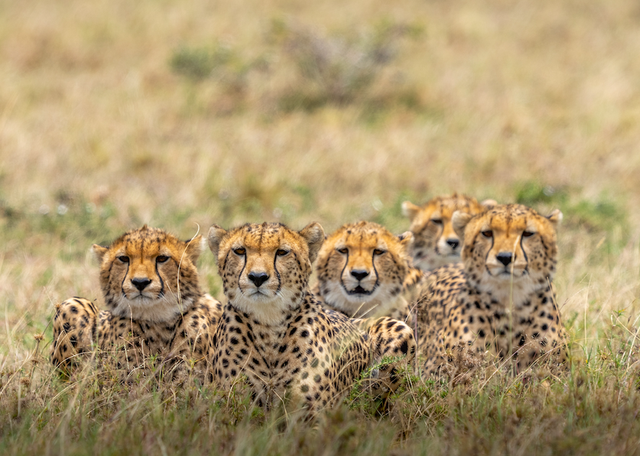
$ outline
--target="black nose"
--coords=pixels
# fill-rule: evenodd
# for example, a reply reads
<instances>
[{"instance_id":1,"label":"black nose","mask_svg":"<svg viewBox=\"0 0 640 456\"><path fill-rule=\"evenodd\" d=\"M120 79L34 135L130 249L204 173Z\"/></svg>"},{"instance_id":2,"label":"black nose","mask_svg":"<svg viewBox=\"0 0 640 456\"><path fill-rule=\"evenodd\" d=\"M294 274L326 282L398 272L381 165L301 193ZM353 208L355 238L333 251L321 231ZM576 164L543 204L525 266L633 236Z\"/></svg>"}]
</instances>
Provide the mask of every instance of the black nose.
<instances>
[{"instance_id":1,"label":"black nose","mask_svg":"<svg viewBox=\"0 0 640 456\"><path fill-rule=\"evenodd\" d=\"M357 279L359 281L363 279L369 275L369 272L362 270L352 270L351 273L351 275Z\"/></svg>"},{"instance_id":2,"label":"black nose","mask_svg":"<svg viewBox=\"0 0 640 456\"><path fill-rule=\"evenodd\" d=\"M139 291L143 291L152 281L146 278L134 278L130 280L132 283Z\"/></svg>"},{"instance_id":3,"label":"black nose","mask_svg":"<svg viewBox=\"0 0 640 456\"><path fill-rule=\"evenodd\" d=\"M499 261L505 266L509 265L511 263L512 259L512 253L510 252L500 252L496 257L498 261Z\"/></svg>"},{"instance_id":4,"label":"black nose","mask_svg":"<svg viewBox=\"0 0 640 456\"><path fill-rule=\"evenodd\" d=\"M252 272L248 274L248 278L254 283L256 287L259 287L265 282L269 279L269 275L264 272L260 272L256 273Z\"/></svg>"},{"instance_id":5,"label":"black nose","mask_svg":"<svg viewBox=\"0 0 640 456\"><path fill-rule=\"evenodd\" d=\"M456 249L460 242L458 239L450 238L448 239L447 239L446 243L451 246L452 249Z\"/></svg>"}]
</instances>

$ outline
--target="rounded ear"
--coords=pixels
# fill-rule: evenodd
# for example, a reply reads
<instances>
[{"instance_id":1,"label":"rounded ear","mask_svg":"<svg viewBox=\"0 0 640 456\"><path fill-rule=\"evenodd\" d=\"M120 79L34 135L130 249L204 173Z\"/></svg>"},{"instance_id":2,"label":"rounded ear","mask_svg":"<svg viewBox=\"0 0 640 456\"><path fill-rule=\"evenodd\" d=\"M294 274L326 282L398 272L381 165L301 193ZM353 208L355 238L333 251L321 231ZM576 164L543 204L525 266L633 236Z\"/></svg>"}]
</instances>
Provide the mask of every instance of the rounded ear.
<instances>
[{"instance_id":1,"label":"rounded ear","mask_svg":"<svg viewBox=\"0 0 640 456\"><path fill-rule=\"evenodd\" d=\"M93 244L92 248L93 252L99 263L102 263L103 260L105 255L108 251L108 248L106 247L101 246L97 244Z\"/></svg>"},{"instance_id":2,"label":"rounded ear","mask_svg":"<svg viewBox=\"0 0 640 456\"><path fill-rule=\"evenodd\" d=\"M411 231L407 231L397 236L397 238L405 249L409 246L413 239L413 234Z\"/></svg>"},{"instance_id":3,"label":"rounded ear","mask_svg":"<svg viewBox=\"0 0 640 456\"><path fill-rule=\"evenodd\" d=\"M198 235L193 238L183 242L185 242L186 254L194 265L196 263L204 248L204 241L202 235Z\"/></svg>"},{"instance_id":4,"label":"rounded ear","mask_svg":"<svg viewBox=\"0 0 640 456\"><path fill-rule=\"evenodd\" d=\"M304 238L308 245L309 251L309 258L311 263L314 262L321 247L325 239L324 231L322 227L319 223L315 222L311 222L311 223L297 233Z\"/></svg>"},{"instance_id":5,"label":"rounded ear","mask_svg":"<svg viewBox=\"0 0 640 456\"><path fill-rule=\"evenodd\" d=\"M498 205L497 201L492 199L484 199L480 204L485 207L488 208L490 208Z\"/></svg>"},{"instance_id":6,"label":"rounded ear","mask_svg":"<svg viewBox=\"0 0 640 456\"><path fill-rule=\"evenodd\" d=\"M465 228L473 216L468 213L460 211L455 211L453 215L451 220L453 229L461 240L464 241L464 234Z\"/></svg>"},{"instance_id":7,"label":"rounded ear","mask_svg":"<svg viewBox=\"0 0 640 456\"><path fill-rule=\"evenodd\" d=\"M218 258L218 254L220 243L225 235L227 234L227 231L215 224L210 228L207 239L209 247L213 254L217 264Z\"/></svg>"},{"instance_id":8,"label":"rounded ear","mask_svg":"<svg viewBox=\"0 0 640 456\"><path fill-rule=\"evenodd\" d=\"M410 221L414 221L413 220L417 215L420 211L422 209L418 206L409 201L404 201L402 204L402 212L405 217L409 218Z\"/></svg>"},{"instance_id":9,"label":"rounded ear","mask_svg":"<svg viewBox=\"0 0 640 456\"><path fill-rule=\"evenodd\" d=\"M551 214L547 216L547 219L553 224L556 229L559 224L560 224L563 218L563 214L562 213L559 209L555 209L555 210L551 212Z\"/></svg>"}]
</instances>

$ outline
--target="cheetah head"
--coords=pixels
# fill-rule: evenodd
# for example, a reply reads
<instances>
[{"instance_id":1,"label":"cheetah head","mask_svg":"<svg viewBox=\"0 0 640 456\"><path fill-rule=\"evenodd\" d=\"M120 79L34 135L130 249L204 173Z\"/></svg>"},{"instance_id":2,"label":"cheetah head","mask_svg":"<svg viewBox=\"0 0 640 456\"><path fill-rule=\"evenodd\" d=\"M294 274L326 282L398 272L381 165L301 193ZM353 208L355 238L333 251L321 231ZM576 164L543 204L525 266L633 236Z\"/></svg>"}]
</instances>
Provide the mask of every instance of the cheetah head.
<instances>
[{"instance_id":1,"label":"cheetah head","mask_svg":"<svg viewBox=\"0 0 640 456\"><path fill-rule=\"evenodd\" d=\"M562 218L562 213L558 210L553 211L548 217L543 217L532 209L522 205L498 205L481 214L475 216L459 211L454 214L452 220L453 227L464 242L462 258L469 281L479 290L492 293L499 299L511 299L517 304L524 301L530 293L548 286L556 270L557 254L556 228Z\"/></svg>"},{"instance_id":2,"label":"cheetah head","mask_svg":"<svg viewBox=\"0 0 640 456\"><path fill-rule=\"evenodd\" d=\"M291 311L300 305L306 292L312 264L324 240L324 231L318 223L311 223L298 233L281 224L269 223L249 224L227 231L216 225L211 226L208 238L209 246L217 260L219 273L223 280L224 292L230 303L235 308L252 316L256 322L267 325L274 325L282 322Z\"/></svg>"},{"instance_id":3,"label":"cheetah head","mask_svg":"<svg viewBox=\"0 0 640 456\"><path fill-rule=\"evenodd\" d=\"M93 250L100 263L100 281L106 305L113 314L122 317L155 322L168 322L188 308L202 295L198 282L198 273L195 265L203 246L202 237L198 236L188 241L182 241L167 232L144 225L142 228L127 232L107 247L94 244Z\"/></svg>"},{"instance_id":4,"label":"cheetah head","mask_svg":"<svg viewBox=\"0 0 640 456\"><path fill-rule=\"evenodd\" d=\"M375 310L372 306L392 300L402 292L403 282L409 267L409 258L407 252L412 236L410 232L395 236L382 226L372 222L361 221L343 226L327 238L318 256L317 266L320 294L326 302L352 316L363 316L372 311L375 316Z\"/></svg>"},{"instance_id":5,"label":"cheetah head","mask_svg":"<svg viewBox=\"0 0 640 456\"><path fill-rule=\"evenodd\" d=\"M410 250L414 265L418 268L426 271L435 269L450 263L456 263L460 261L461 239L452 227L451 220L454 212L459 211L471 214L476 214L498 203L492 200L487 200L480 203L474 198L463 195L454 194L450 196L443 196L434 198L422 206L418 206L408 201L403 202L402 207L404 215L410 219L411 223L410 229L414 237Z\"/></svg>"}]
</instances>

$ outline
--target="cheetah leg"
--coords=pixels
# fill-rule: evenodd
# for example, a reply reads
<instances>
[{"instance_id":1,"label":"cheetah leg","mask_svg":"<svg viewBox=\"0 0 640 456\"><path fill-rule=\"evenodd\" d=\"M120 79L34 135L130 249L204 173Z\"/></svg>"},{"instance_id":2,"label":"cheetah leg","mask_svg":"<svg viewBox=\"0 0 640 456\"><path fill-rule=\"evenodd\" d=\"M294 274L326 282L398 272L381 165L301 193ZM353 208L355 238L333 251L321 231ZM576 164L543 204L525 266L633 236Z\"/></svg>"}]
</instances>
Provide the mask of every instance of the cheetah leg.
<instances>
[{"instance_id":1,"label":"cheetah leg","mask_svg":"<svg viewBox=\"0 0 640 456\"><path fill-rule=\"evenodd\" d=\"M78 364L80 355L91 350L96 341L99 311L91 301L83 298L74 297L56 305L55 313L53 321L53 339L50 359L54 366L60 368L63 372L68 374L71 367Z\"/></svg>"},{"instance_id":2,"label":"cheetah leg","mask_svg":"<svg viewBox=\"0 0 640 456\"><path fill-rule=\"evenodd\" d=\"M376 396L385 396L395 391L400 385L399 371L414 359L416 352L416 344L411 327L404 322L387 317L383 317L373 320L355 320L356 325L368 335L371 354L371 366L378 366L372 373L371 390Z\"/></svg>"},{"instance_id":3,"label":"cheetah leg","mask_svg":"<svg viewBox=\"0 0 640 456\"><path fill-rule=\"evenodd\" d=\"M174 379L183 379L191 372L201 379L212 381L212 369L210 364L213 353L213 336L222 313L222 305L206 294L202 303L190 309L183 315L174 337L171 342L167 359L167 371L171 372Z\"/></svg>"}]
</instances>

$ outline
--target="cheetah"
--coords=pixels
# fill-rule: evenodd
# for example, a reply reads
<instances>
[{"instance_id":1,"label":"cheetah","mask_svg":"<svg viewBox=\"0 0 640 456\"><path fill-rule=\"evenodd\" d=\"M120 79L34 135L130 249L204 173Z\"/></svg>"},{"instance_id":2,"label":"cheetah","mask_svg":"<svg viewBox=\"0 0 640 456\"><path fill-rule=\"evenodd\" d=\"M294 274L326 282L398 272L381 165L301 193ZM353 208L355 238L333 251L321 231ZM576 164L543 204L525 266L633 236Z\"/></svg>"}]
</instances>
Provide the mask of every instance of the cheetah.
<instances>
[{"instance_id":1,"label":"cheetah","mask_svg":"<svg viewBox=\"0 0 640 456\"><path fill-rule=\"evenodd\" d=\"M204 380L207 375L207 363L212 349L213 333L222 312L222 304L203 292L199 286L196 262L204 246L202 235L183 242L167 232L146 226L127 232L107 247L94 244L93 250L100 264L100 282L107 310L100 311L94 303L84 298L74 297L57 305L53 322L53 339L51 357L52 364L68 374L73 366L77 365L82 353L92 353L94 348L99 348L101 353L114 359L118 368L130 372L145 363L149 356L158 356L172 376L183 369L187 359L199 366L196 371Z\"/></svg>"},{"instance_id":2,"label":"cheetah","mask_svg":"<svg viewBox=\"0 0 640 456\"><path fill-rule=\"evenodd\" d=\"M308 289L311 267L324 241L324 231L318 223L312 223L299 231L292 230L281 223L266 223L260 224L248 224L227 231L216 225L211 226L208 238L210 248L216 259L227 301L214 337L213 373L215 381L224 389L230 389L238 379L245 378L258 405L269 408L289 398L286 406L301 407L312 413L321 408L333 406L351 387L364 370L370 366L374 350L364 334L343 314L323 307ZM410 347L403 345L401 355L408 355Z\"/></svg>"},{"instance_id":3,"label":"cheetah","mask_svg":"<svg viewBox=\"0 0 640 456\"><path fill-rule=\"evenodd\" d=\"M452 349L467 346L475 353L483 353L487 349L504 358L511 357L518 373L540 358L553 359L561 364L567 358L566 337L552 283L557 261L556 229L563 215L558 209L546 218L524 205L498 205L476 216L459 210L452 217L452 227L463 241L462 264L447 265L434 271L417 303L420 349L426 360L424 367L427 374L435 374L445 361L452 359Z\"/></svg>"},{"instance_id":4,"label":"cheetah","mask_svg":"<svg viewBox=\"0 0 640 456\"><path fill-rule=\"evenodd\" d=\"M471 214L477 214L492 206L498 204L493 200L486 200L480 203L474 198L454 193L453 195L435 197L422 206L418 206L408 201L404 201L402 205L403 214L411 220L410 230L413 234L413 242L410 248L410 253L413 259L414 266L424 271L431 271L447 264L460 262L460 256L461 244L460 239L451 225L452 214L456 211L460 211Z\"/></svg>"},{"instance_id":5,"label":"cheetah","mask_svg":"<svg viewBox=\"0 0 640 456\"><path fill-rule=\"evenodd\" d=\"M407 251L412 235L408 231L396 237L382 226L373 222L361 221L344 225L326 239L318 255L316 270L318 278L317 295L325 307L341 312L354 319L353 323L368 334L377 350L373 360L379 367L378 377L385 382L392 384L398 370L404 366L407 359L381 363L385 356L397 354L402 346L408 346L411 353L415 351L415 339L413 335L413 315L403 294L411 270L420 276L421 272L412 267Z\"/></svg>"},{"instance_id":6,"label":"cheetah","mask_svg":"<svg viewBox=\"0 0 640 456\"><path fill-rule=\"evenodd\" d=\"M407 301L403 296L403 285L411 266L407 251L412 239L412 234L408 231L396 237L382 226L373 222L362 221L344 225L326 239L319 253L316 268L318 279L318 294L326 306L339 311L353 318L372 318L385 316L404 321L408 319L409 310Z\"/></svg>"}]
</instances>

